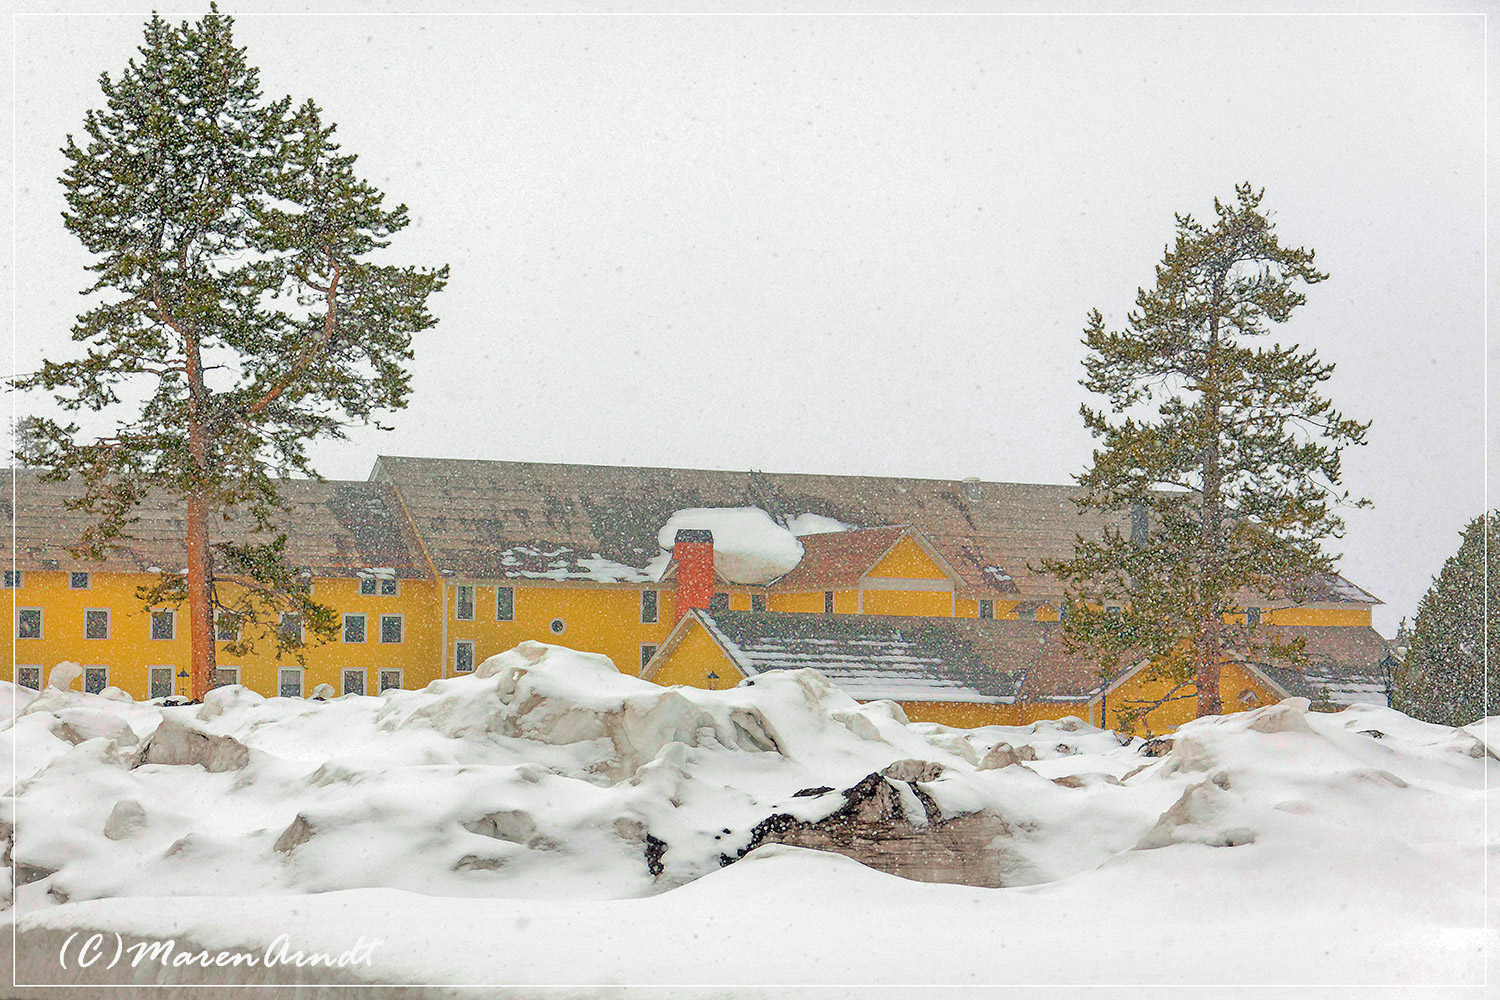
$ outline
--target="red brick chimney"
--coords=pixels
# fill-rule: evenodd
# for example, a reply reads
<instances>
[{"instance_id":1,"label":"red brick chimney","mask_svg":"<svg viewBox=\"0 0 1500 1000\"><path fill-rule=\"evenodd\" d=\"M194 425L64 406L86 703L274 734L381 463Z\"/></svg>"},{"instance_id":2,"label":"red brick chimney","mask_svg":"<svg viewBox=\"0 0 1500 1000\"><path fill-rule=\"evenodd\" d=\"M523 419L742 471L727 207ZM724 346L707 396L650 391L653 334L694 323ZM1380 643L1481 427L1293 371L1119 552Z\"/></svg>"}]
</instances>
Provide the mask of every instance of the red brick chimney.
<instances>
[{"instance_id":1,"label":"red brick chimney","mask_svg":"<svg viewBox=\"0 0 1500 1000\"><path fill-rule=\"evenodd\" d=\"M693 608L708 608L715 589L713 533L705 529L678 529L674 537L673 556L676 563L677 584L674 602L675 621L680 621Z\"/></svg>"}]
</instances>

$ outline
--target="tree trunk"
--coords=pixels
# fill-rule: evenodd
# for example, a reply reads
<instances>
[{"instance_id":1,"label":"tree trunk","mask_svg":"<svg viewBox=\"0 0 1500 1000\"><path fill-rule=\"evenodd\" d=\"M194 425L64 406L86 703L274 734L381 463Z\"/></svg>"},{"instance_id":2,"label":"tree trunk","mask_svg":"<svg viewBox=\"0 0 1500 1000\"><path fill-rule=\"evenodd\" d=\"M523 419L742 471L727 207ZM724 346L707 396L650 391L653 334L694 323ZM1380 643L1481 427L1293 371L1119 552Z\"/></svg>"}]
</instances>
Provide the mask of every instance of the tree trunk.
<instances>
[{"instance_id":1,"label":"tree trunk","mask_svg":"<svg viewBox=\"0 0 1500 1000\"><path fill-rule=\"evenodd\" d=\"M1196 666L1197 716L1216 715L1221 711L1219 684L1222 659L1221 617L1222 595L1218 593L1222 560L1222 474L1220 445L1218 348L1219 344L1219 302L1223 287L1223 276L1215 278L1209 322L1210 330L1203 405L1208 416L1202 478L1202 518L1200 540L1202 555L1200 571L1207 586L1202 596L1206 603L1198 635Z\"/></svg>"},{"instance_id":2,"label":"tree trunk","mask_svg":"<svg viewBox=\"0 0 1500 1000\"><path fill-rule=\"evenodd\" d=\"M188 388L188 443L195 481L187 497L187 580L192 696L200 702L214 686L216 678L216 656L212 592L213 568L208 535L208 510L202 494L208 471L207 431L203 423L203 403L206 391L203 375L200 344L195 332L189 329L184 338L186 369Z\"/></svg>"},{"instance_id":3,"label":"tree trunk","mask_svg":"<svg viewBox=\"0 0 1500 1000\"><path fill-rule=\"evenodd\" d=\"M215 686L216 656L211 588L212 566L204 504L198 495L190 495L187 499L187 577L192 696L200 701Z\"/></svg>"}]
</instances>

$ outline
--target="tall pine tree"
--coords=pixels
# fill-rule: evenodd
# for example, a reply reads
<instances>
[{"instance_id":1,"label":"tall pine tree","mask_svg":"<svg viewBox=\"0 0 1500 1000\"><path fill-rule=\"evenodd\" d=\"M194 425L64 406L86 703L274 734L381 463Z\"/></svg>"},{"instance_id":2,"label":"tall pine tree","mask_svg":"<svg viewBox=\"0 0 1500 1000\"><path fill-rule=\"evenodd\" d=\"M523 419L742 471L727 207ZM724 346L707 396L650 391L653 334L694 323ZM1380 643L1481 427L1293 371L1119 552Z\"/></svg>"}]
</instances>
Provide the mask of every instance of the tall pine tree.
<instances>
[{"instance_id":1,"label":"tall pine tree","mask_svg":"<svg viewBox=\"0 0 1500 1000\"><path fill-rule=\"evenodd\" d=\"M1493 512L1487 517L1476 517L1464 530L1459 550L1446 561L1434 583L1421 600L1404 660L1392 679L1392 707L1425 721L1456 726L1470 723L1500 709L1500 623L1500 600L1485 601L1487 593L1500 594L1500 513Z\"/></svg>"},{"instance_id":2,"label":"tall pine tree","mask_svg":"<svg viewBox=\"0 0 1500 1000\"><path fill-rule=\"evenodd\" d=\"M76 425L33 416L20 429L19 458L53 480L81 476L86 491L75 503L96 516L75 551L98 558L125 537L139 505L153 493L181 499L186 510L185 573L170 572L141 596L147 603L187 602L195 696L214 685L216 611L230 615L241 628L238 652L253 644L257 631L275 640L278 654L300 645L299 631L275 628L282 615L298 615L316 636L333 633L333 614L310 600L300 574L285 560L285 536L275 531L279 476L310 473L307 443L406 404L411 336L435 325L426 300L446 282L447 268L395 267L370 260L408 221L406 207L385 208L382 194L354 174L355 157L341 154L316 105L262 100L257 73L232 38L233 21L214 10L195 24L172 25L156 15L146 24L144 43L118 79L100 76L105 108L87 113L83 146L68 136L64 223L93 257L92 307L78 317L71 337L86 348L78 359L45 362L40 371L17 381L18 388L50 390L64 409L97 411L116 418L114 433L88 441Z\"/></svg>"},{"instance_id":3,"label":"tall pine tree","mask_svg":"<svg viewBox=\"0 0 1500 1000\"><path fill-rule=\"evenodd\" d=\"M1082 507L1130 517L1132 531L1106 530L1100 538L1077 538L1073 559L1046 561L1042 567L1065 583L1069 609L1064 628L1070 643L1097 655L1103 675L1113 675L1126 661L1149 657L1172 697L1196 696L1199 715L1220 712L1219 672L1227 652L1261 646L1285 656L1294 650L1241 620L1243 596L1300 599L1333 565L1319 542L1342 533L1338 503L1364 504L1341 491L1340 449L1363 442L1368 425L1343 417L1319 391L1335 370L1310 350L1259 341L1305 302L1301 287L1326 280L1309 249L1283 247L1260 206L1263 194L1245 183L1230 204L1215 200L1216 220L1205 226L1189 215L1176 216L1176 240L1155 270L1155 285L1139 291L1123 330L1110 330L1097 309L1087 319L1084 388L1107 399L1109 412L1082 407L1085 425L1100 442L1091 467L1079 477Z\"/></svg>"}]
</instances>

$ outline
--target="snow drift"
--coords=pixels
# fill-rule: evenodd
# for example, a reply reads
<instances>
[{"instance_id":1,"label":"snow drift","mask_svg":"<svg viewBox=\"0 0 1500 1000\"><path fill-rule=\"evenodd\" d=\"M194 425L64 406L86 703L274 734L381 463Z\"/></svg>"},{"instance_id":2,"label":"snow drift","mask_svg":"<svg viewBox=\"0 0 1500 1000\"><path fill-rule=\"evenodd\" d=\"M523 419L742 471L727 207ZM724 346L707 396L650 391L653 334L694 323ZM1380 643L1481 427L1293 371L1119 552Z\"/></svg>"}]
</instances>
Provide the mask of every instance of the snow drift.
<instances>
[{"instance_id":1,"label":"snow drift","mask_svg":"<svg viewBox=\"0 0 1500 1000\"><path fill-rule=\"evenodd\" d=\"M1483 907L1480 885L1485 777L1494 760L1478 726L1460 730L1431 726L1376 706L1318 715L1301 700L1183 726L1166 754L1074 719L968 730L908 722L895 703L858 704L814 671L771 673L724 692L661 687L619 673L606 658L527 642L464 677L438 681L423 689L319 702L261 697L239 686L215 690L203 706L167 707L49 687L38 695L9 688L17 782L0 815L25 927L66 926L72 912L127 919L107 901L170 896L261 897L391 889L424 896L588 901L652 897L689 883L742 886L720 874L768 856L757 868L774 885L793 845L846 856L891 873L1032 894L1029 902L1132 891L1149 901L1167 884L1216 902L1252 873L1273 905L1308 906L1309 885L1359 895L1365 921L1383 904L1426 921L1437 899L1442 921Z\"/></svg>"}]
</instances>

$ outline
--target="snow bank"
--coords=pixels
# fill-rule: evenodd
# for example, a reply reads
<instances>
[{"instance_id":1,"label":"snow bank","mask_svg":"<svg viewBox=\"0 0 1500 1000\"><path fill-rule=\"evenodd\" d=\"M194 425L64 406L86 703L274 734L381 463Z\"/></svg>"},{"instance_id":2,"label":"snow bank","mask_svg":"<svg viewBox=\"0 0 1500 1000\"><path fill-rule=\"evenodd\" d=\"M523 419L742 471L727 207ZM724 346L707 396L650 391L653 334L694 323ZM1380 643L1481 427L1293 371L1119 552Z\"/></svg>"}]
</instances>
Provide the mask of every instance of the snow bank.
<instances>
[{"instance_id":1,"label":"snow bank","mask_svg":"<svg viewBox=\"0 0 1500 1000\"><path fill-rule=\"evenodd\" d=\"M1168 981L1467 982L1482 976L1485 787L1494 760L1477 725L1463 730L1427 725L1374 705L1318 715L1301 700L1182 726L1165 756L1077 720L963 730L907 721L891 703L858 704L814 671L772 673L725 692L662 688L618 672L605 658L531 642L483 663L474 674L404 691L316 703L221 687L201 706L164 707L51 688L32 698L10 689L16 785L0 816L20 886L14 906L22 933L88 925L230 943L294 929L310 946L344 947L355 930L404 945L386 952L371 981L525 982L924 982ZM1000 888L908 883L830 855L779 845L768 832L833 850L908 853L946 879L967 851L991 853L982 879ZM685 969L659 936L684 926L717 943ZM909 947L914 927L941 952ZM1090 941L1087 959L1058 941Z\"/></svg>"},{"instance_id":2,"label":"snow bank","mask_svg":"<svg viewBox=\"0 0 1500 1000\"><path fill-rule=\"evenodd\" d=\"M727 580L741 584L756 585L769 583L793 569L802 558L803 548L792 532L776 523L764 510L752 507L735 508L695 508L678 511L672 515L658 533L658 542L663 549L671 550L678 529L707 529L713 533L716 571Z\"/></svg>"}]
</instances>

